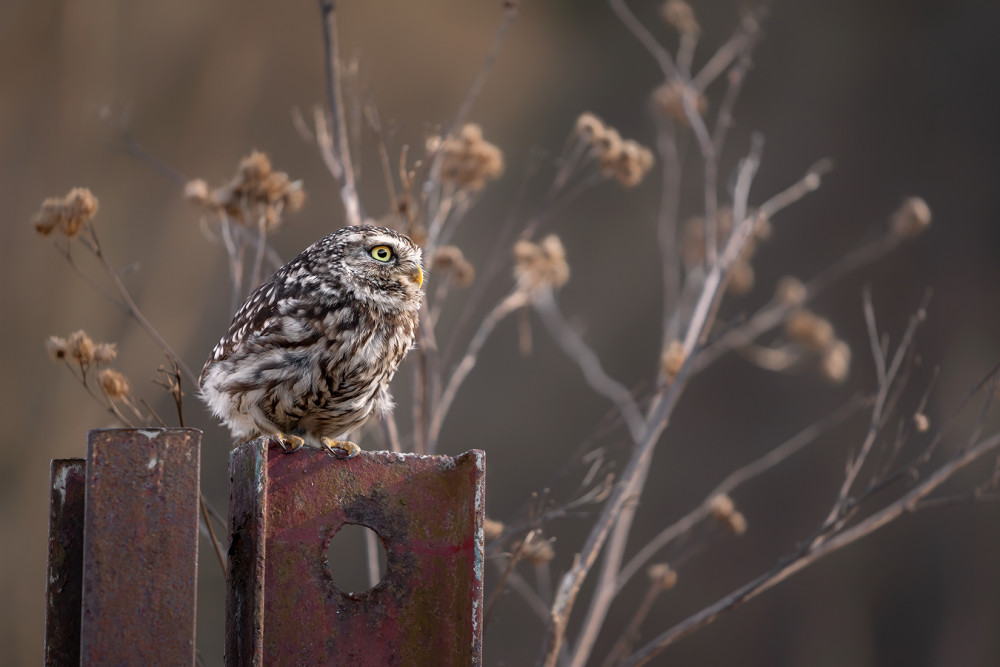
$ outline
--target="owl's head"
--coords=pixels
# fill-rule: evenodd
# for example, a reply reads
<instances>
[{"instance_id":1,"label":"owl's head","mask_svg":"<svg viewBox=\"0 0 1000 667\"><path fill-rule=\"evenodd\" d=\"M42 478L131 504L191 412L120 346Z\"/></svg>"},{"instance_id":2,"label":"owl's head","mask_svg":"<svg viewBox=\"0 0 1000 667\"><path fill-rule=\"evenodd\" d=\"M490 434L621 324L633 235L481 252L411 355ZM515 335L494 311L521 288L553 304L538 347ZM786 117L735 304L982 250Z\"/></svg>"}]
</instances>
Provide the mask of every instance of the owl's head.
<instances>
[{"instance_id":1,"label":"owl's head","mask_svg":"<svg viewBox=\"0 0 1000 667\"><path fill-rule=\"evenodd\" d=\"M387 310L415 310L419 308L423 278L421 249L406 236L387 228L366 225L344 227L325 238L322 243L335 259L334 265L331 269L342 285L351 291L356 298Z\"/></svg>"}]
</instances>

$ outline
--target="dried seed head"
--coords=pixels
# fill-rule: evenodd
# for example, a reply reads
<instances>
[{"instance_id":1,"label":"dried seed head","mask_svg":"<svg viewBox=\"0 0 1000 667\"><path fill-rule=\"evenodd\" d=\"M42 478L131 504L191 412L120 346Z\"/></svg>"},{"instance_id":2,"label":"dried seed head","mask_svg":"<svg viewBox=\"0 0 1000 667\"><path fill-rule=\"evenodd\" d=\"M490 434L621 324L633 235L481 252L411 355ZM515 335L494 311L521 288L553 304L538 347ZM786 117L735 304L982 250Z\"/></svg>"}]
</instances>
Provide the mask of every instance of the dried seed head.
<instances>
[{"instance_id":1,"label":"dried seed head","mask_svg":"<svg viewBox=\"0 0 1000 667\"><path fill-rule=\"evenodd\" d=\"M603 175L609 178L614 178L623 186L629 188L637 186L654 164L652 151L633 140L623 140L619 132L614 128L606 125L594 114L586 112L577 118L574 130L575 134L592 147L591 155L596 156L602 168Z\"/></svg>"},{"instance_id":2,"label":"dried seed head","mask_svg":"<svg viewBox=\"0 0 1000 667\"><path fill-rule=\"evenodd\" d=\"M505 526L503 522L486 517L484 521L484 538L487 543L499 538L503 533Z\"/></svg>"},{"instance_id":3,"label":"dried seed head","mask_svg":"<svg viewBox=\"0 0 1000 667\"><path fill-rule=\"evenodd\" d=\"M533 564L538 565L544 564L549 562L555 557L555 553L553 545L554 538L544 539L538 536L526 540L520 551L522 558Z\"/></svg>"},{"instance_id":4,"label":"dried seed head","mask_svg":"<svg viewBox=\"0 0 1000 667\"><path fill-rule=\"evenodd\" d=\"M522 289L533 291L543 287L560 287L568 281L570 273L563 246L557 236L549 235L536 244L526 240L517 241L514 247L515 268L514 275Z\"/></svg>"},{"instance_id":5,"label":"dried seed head","mask_svg":"<svg viewBox=\"0 0 1000 667\"><path fill-rule=\"evenodd\" d=\"M663 5L661 9L661 15L664 21L679 32L696 36L700 33L700 27L695 17L693 10L688 3L681 0L667 0Z\"/></svg>"},{"instance_id":6,"label":"dried seed head","mask_svg":"<svg viewBox=\"0 0 1000 667\"><path fill-rule=\"evenodd\" d=\"M94 219L99 207L98 199L87 188L74 188L63 198L49 198L44 201L39 212L35 217L34 224L36 231L43 236L47 236L57 230L69 239L78 236L84 225Z\"/></svg>"},{"instance_id":7,"label":"dried seed head","mask_svg":"<svg viewBox=\"0 0 1000 667\"><path fill-rule=\"evenodd\" d=\"M632 140L625 140L620 143L619 150L614 160L605 165L606 157L602 156L601 160L604 165L605 175L612 176L624 187L631 188L638 185L654 163L652 152L647 148Z\"/></svg>"},{"instance_id":8,"label":"dried seed head","mask_svg":"<svg viewBox=\"0 0 1000 667\"><path fill-rule=\"evenodd\" d=\"M794 307L802 305L805 301L807 295L805 285L797 278L793 276L784 276L778 282L776 288L776 297L781 304Z\"/></svg>"},{"instance_id":9,"label":"dried seed head","mask_svg":"<svg viewBox=\"0 0 1000 667\"><path fill-rule=\"evenodd\" d=\"M201 179L195 179L190 181L185 185L184 192L184 197L193 202L200 205L205 206L210 203L210 193L209 188L205 180Z\"/></svg>"},{"instance_id":10,"label":"dried seed head","mask_svg":"<svg viewBox=\"0 0 1000 667\"><path fill-rule=\"evenodd\" d=\"M676 585L678 576L676 571L671 568L667 563L657 563L647 567L647 574L652 584L657 587L663 590L668 590L672 588Z\"/></svg>"},{"instance_id":11,"label":"dried seed head","mask_svg":"<svg viewBox=\"0 0 1000 667\"><path fill-rule=\"evenodd\" d=\"M109 343L103 342L95 344L93 355L94 361L98 364L106 364L114 361L117 355L116 343Z\"/></svg>"},{"instance_id":12,"label":"dried seed head","mask_svg":"<svg viewBox=\"0 0 1000 667\"><path fill-rule=\"evenodd\" d=\"M930 428L930 421L926 414L920 412L914 413L914 423L916 431L920 433L926 433Z\"/></svg>"},{"instance_id":13,"label":"dried seed head","mask_svg":"<svg viewBox=\"0 0 1000 667\"><path fill-rule=\"evenodd\" d=\"M435 135L428 138L425 145L428 155L439 153L441 162L440 173L440 182L454 185L460 188L472 191L477 191L483 188L487 182L496 180L502 175L504 168L503 154L499 147L483 139L482 129L479 125L468 123L459 130L458 136L445 138Z\"/></svg>"},{"instance_id":14,"label":"dried seed head","mask_svg":"<svg viewBox=\"0 0 1000 667\"><path fill-rule=\"evenodd\" d=\"M441 274L449 275L453 283L460 287L467 287L472 284L475 276L475 270L472 264L466 260L461 250L455 246L443 246L436 251L432 258L431 269Z\"/></svg>"},{"instance_id":15,"label":"dried seed head","mask_svg":"<svg viewBox=\"0 0 1000 667\"><path fill-rule=\"evenodd\" d=\"M679 82L666 82L658 87L653 91L652 98L654 108L660 115L685 127L690 126L690 120L684 102L684 96L694 97L693 103L695 110L699 115L704 116L708 108L707 98L702 93L697 93L687 85Z\"/></svg>"},{"instance_id":16,"label":"dried seed head","mask_svg":"<svg viewBox=\"0 0 1000 667\"><path fill-rule=\"evenodd\" d=\"M68 343L64 338L56 336L49 336L45 342L45 347L47 352L54 361L63 361L70 355L70 348Z\"/></svg>"},{"instance_id":17,"label":"dried seed head","mask_svg":"<svg viewBox=\"0 0 1000 667\"><path fill-rule=\"evenodd\" d=\"M748 293L753 287L755 283L755 272L750 262L742 258L738 258L732 265L727 288L729 292L735 295L742 295Z\"/></svg>"},{"instance_id":18,"label":"dried seed head","mask_svg":"<svg viewBox=\"0 0 1000 667\"><path fill-rule=\"evenodd\" d=\"M270 232L280 226L285 212L296 212L303 207L306 197L301 181L292 181L287 173L274 170L267 155L256 150L240 161L236 176L228 183L210 191L205 181L198 179L187 182L184 193L187 199L214 212L224 211L230 219L240 224L256 227L260 221L264 221L265 231Z\"/></svg>"},{"instance_id":19,"label":"dried seed head","mask_svg":"<svg viewBox=\"0 0 1000 667\"><path fill-rule=\"evenodd\" d=\"M735 535L741 535L746 532L747 522L743 514L736 510L735 506L731 498L726 494L720 494L713 497L709 503L709 510L714 520L721 524L728 530Z\"/></svg>"},{"instance_id":20,"label":"dried seed head","mask_svg":"<svg viewBox=\"0 0 1000 667\"><path fill-rule=\"evenodd\" d=\"M680 372L686 358L683 344L678 340L672 340L667 346L661 356L661 371L668 382L672 382Z\"/></svg>"},{"instance_id":21,"label":"dried seed head","mask_svg":"<svg viewBox=\"0 0 1000 667\"><path fill-rule=\"evenodd\" d=\"M850 347L843 341L837 340L826 350L822 359L821 370L824 376L830 381L839 384L846 380L849 374L851 357Z\"/></svg>"},{"instance_id":22,"label":"dried seed head","mask_svg":"<svg viewBox=\"0 0 1000 667\"><path fill-rule=\"evenodd\" d=\"M792 311L786 320L785 329L788 336L809 350L815 352L825 352L835 343L834 330L829 321L804 308L799 308Z\"/></svg>"},{"instance_id":23,"label":"dried seed head","mask_svg":"<svg viewBox=\"0 0 1000 667\"><path fill-rule=\"evenodd\" d=\"M603 135L605 127L602 121L595 115L589 112L583 112L577 119L575 126L575 133L586 142L593 144L597 139Z\"/></svg>"},{"instance_id":24,"label":"dried seed head","mask_svg":"<svg viewBox=\"0 0 1000 667\"><path fill-rule=\"evenodd\" d=\"M97 378L100 385L107 396L111 399L120 399L128 397L131 391L130 385L126 377L121 373L113 369L103 369L98 373Z\"/></svg>"},{"instance_id":25,"label":"dried seed head","mask_svg":"<svg viewBox=\"0 0 1000 667\"><path fill-rule=\"evenodd\" d=\"M82 330L78 330L70 335L68 339L68 348L71 356L79 365L84 366L88 365L94 361L94 355L95 345L93 341L86 332Z\"/></svg>"},{"instance_id":26,"label":"dried seed head","mask_svg":"<svg viewBox=\"0 0 1000 667\"><path fill-rule=\"evenodd\" d=\"M709 509L713 517L718 520L727 516L735 511L735 505L731 498L728 494L719 494L712 497L709 502Z\"/></svg>"},{"instance_id":27,"label":"dried seed head","mask_svg":"<svg viewBox=\"0 0 1000 667\"><path fill-rule=\"evenodd\" d=\"M898 209L892 214L890 221L891 232L905 238L913 238L919 235L928 228L932 220L931 210L925 201L918 197L910 197L905 199Z\"/></svg>"}]
</instances>

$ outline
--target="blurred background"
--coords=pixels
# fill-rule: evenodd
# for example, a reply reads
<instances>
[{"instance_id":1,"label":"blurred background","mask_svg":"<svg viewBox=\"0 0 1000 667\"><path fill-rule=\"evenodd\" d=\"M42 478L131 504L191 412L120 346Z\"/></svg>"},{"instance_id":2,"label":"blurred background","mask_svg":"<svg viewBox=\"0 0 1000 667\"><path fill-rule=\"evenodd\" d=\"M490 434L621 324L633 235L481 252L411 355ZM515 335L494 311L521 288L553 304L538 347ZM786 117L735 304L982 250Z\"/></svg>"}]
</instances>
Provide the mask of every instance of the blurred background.
<instances>
[{"instance_id":1,"label":"blurred background","mask_svg":"<svg viewBox=\"0 0 1000 667\"><path fill-rule=\"evenodd\" d=\"M98 113L106 105L128 113L129 128L150 153L185 176L222 184L252 148L268 152L277 168L303 180L310 199L272 241L284 259L344 222L337 192L315 149L301 140L291 124L291 107L309 108L325 98L320 24L315 2L68 2L5 0L0 7L0 196L5 203L0 238L1 383L0 492L0 663L36 665L42 652L49 459L84 455L87 429L113 425L64 369L48 361L42 341L83 327L96 339L119 342L119 366L162 414L171 414L167 398L149 382L162 357L137 327L81 281L30 223L42 199L85 185L101 200L96 223L107 255L122 271L142 310L191 367L198 369L231 320L225 252L202 235L198 213L172 181L123 152ZM722 164L723 184L755 130L767 140L751 201L758 202L796 180L816 160L830 156L837 165L820 190L775 219L776 234L756 255L757 285L748 296L727 300L723 315L732 319L766 301L782 274L810 277L875 232L905 195L922 195L935 215L929 232L839 285L814 305L854 349L851 379L833 387L811 372L773 376L732 355L692 382L656 455L629 551L634 551L665 522L691 510L723 476L828 413L854 392L874 388L861 310L861 288L870 283L880 324L896 341L926 288L935 293L918 345L927 365L940 364L942 378L927 411L933 423L950 412L1000 354L1000 320L993 290L998 285L1000 148L999 6L984 0L845 0L835 3L773 2ZM821 562L668 650L654 664L826 665L1000 665L1000 506L970 503L908 517ZM530 0L514 26L491 78L471 117L505 153L507 173L485 193L456 240L476 266L483 265L535 148L558 153L577 114L588 109L647 146L655 140L648 95L659 82L657 67L601 1ZM546 482L609 408L537 325L532 357L519 355L516 322L501 324L457 401L440 443L444 454L480 447L488 452L488 513L502 521ZM654 377L660 341L659 267L654 226L659 176L655 172L636 191L605 183L555 220L574 272L559 301L613 376L632 387ZM503 12L499 2L372 0L340 3L344 56L356 55L388 131L391 154L451 119L478 69ZM734 495L750 526L745 536L712 547L683 567L677 587L661 599L643 630L650 637L762 572L819 525L838 489L846 454L863 430L856 422ZM514 596L501 601L486 635L486 664L522 665L534 661L542 628ZM197 642L206 664L221 664L224 595L218 568L203 541ZM226 507L228 437L189 396L187 422L204 430L202 488L216 507ZM744 2L693 2L702 27L701 63L736 27ZM578 520L555 525L556 575L568 565L590 522ZM364 157L363 200L377 218L388 204L373 152ZM644 590L641 582L616 605L596 655L607 652ZM636 11L671 46L675 38L658 20L658 3L637 3ZM482 312L510 286L504 273L476 307ZM396 395L406 406L409 382L397 382Z\"/></svg>"}]
</instances>

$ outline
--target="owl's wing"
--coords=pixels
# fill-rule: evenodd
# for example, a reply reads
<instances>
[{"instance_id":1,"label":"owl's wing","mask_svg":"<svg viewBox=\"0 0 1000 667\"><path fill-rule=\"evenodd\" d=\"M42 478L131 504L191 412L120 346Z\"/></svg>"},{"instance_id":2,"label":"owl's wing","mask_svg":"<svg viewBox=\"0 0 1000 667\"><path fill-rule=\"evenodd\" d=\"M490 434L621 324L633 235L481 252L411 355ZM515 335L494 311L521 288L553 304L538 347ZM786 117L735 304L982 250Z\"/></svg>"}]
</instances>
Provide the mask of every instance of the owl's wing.
<instances>
[{"instance_id":1,"label":"owl's wing","mask_svg":"<svg viewBox=\"0 0 1000 667\"><path fill-rule=\"evenodd\" d=\"M283 289L284 281L277 276L257 287L244 302L234 317L227 335L220 340L213 350L202 372L199 383L203 380L208 368L215 363L233 354L247 339L261 336L268 328L273 326L282 302L286 297Z\"/></svg>"}]
</instances>

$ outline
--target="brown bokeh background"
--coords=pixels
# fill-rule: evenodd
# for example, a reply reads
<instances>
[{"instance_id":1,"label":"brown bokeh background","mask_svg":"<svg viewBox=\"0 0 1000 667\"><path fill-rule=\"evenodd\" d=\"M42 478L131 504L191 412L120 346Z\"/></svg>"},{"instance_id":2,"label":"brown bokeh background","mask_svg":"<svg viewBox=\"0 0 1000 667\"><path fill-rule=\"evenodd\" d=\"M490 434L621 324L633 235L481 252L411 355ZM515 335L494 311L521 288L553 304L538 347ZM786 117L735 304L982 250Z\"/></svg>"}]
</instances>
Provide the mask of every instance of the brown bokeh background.
<instances>
[{"instance_id":1,"label":"brown bokeh background","mask_svg":"<svg viewBox=\"0 0 1000 667\"><path fill-rule=\"evenodd\" d=\"M310 200L273 241L285 258L343 222L335 187L314 150L295 134L288 110L324 99L319 16L314 2L39 2L7 0L0 7L0 198L5 202L0 237L1 384L4 432L0 442L0 663L34 664L42 649L48 462L52 457L83 456L87 429L109 425L106 417L43 351L44 337L84 328L98 339L119 341L121 366L165 414L169 406L147 379L161 357L136 327L79 280L28 224L42 199L84 184L99 196L101 239L144 311L193 368L199 366L228 323L228 287L222 248L207 242L176 184L121 151L97 114L106 104L129 112L131 130L150 152L186 176L222 182L251 147L269 152L277 167L304 181ZM751 296L727 302L724 315L732 318L766 300L777 278L787 273L808 277L872 234L904 195L919 194L928 200L936 219L929 233L839 286L817 304L855 349L852 377L845 387L830 387L812 373L775 377L730 357L692 384L657 454L631 548L692 507L722 476L826 413L853 392L873 386L860 308L862 285L871 284L880 321L895 341L926 286L936 294L920 342L925 361L942 366L942 380L929 409L932 421L945 415L998 358L1000 329L993 289L997 284L1000 81L997 77L999 8L984 1L847 0L839 3L774 2L722 166L726 176L755 129L767 139L754 202L784 187L824 155L838 165L821 190L777 219L777 236L757 254L758 287ZM1000 511L995 504L970 504L907 518L818 564L673 648L654 664L831 665L994 665L1000 663ZM557 152L576 114L588 109L648 145L654 138L646 99L658 80L655 66L601 2L531 1L515 26L473 117L506 152L508 174L485 195L457 239L475 263L483 264L534 146ZM533 357L519 356L515 324L501 325L459 398L441 443L447 454L478 446L488 451L489 514L504 519L553 472L608 408L537 326ZM500 17L499 2L372 0L342 3L344 54L361 56L363 74L391 131L391 149L420 144L426 129L450 120L477 70ZM560 301L614 376L632 386L650 379L657 356L659 270L653 229L658 175L633 192L607 184L561 215L556 224L575 272ZM844 457L860 431L849 427L735 495L751 526L745 538L713 546L686 566L676 590L661 600L644 628L648 637L766 569L818 525L839 484ZM542 627L513 597L502 601L485 639L487 664L527 665L534 657ZM221 663L222 584L206 543L202 545L198 644L207 664ZM205 429L203 488L215 505L226 507L227 436L189 399L189 423ZM741 2L696 4L705 34L702 58L733 30ZM556 525L557 571L569 562L588 522ZM387 203L371 153L365 155L364 200L375 216ZM607 650L642 591L639 583L614 609L597 655ZM655 21L655 5L639 5L640 16ZM406 406L409 385L402 381L395 393ZM490 299L507 287L503 278L486 293Z\"/></svg>"}]
</instances>

